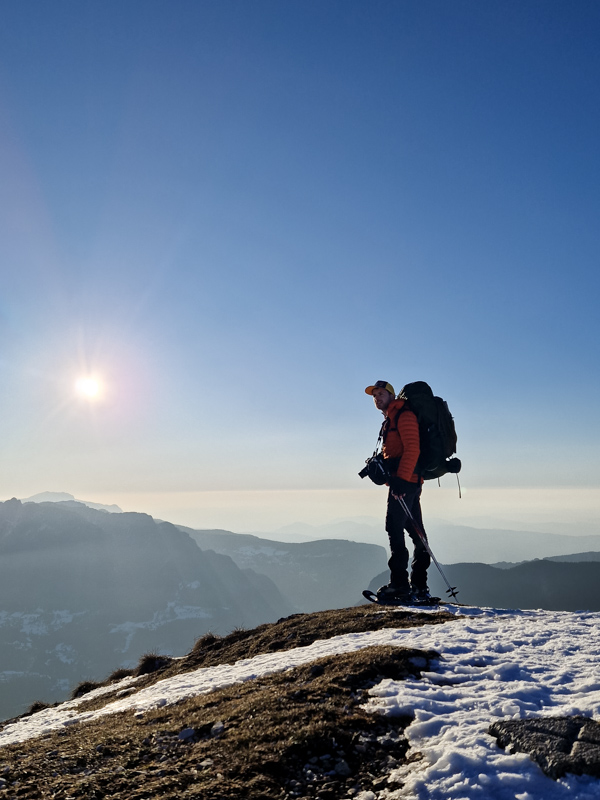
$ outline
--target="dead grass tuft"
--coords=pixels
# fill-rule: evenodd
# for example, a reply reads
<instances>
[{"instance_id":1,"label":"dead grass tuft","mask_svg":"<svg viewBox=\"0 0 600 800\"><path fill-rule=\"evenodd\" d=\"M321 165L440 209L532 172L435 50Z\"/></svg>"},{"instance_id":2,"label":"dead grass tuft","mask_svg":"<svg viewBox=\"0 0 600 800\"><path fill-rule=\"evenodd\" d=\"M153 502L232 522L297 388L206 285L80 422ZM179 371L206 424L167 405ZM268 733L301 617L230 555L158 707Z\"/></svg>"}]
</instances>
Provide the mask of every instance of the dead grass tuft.
<instances>
[{"instance_id":1,"label":"dead grass tuft","mask_svg":"<svg viewBox=\"0 0 600 800\"><path fill-rule=\"evenodd\" d=\"M107 679L106 683L110 683L122 680L123 678L134 676L136 670L130 669L120 668L111 673Z\"/></svg>"},{"instance_id":2,"label":"dead grass tuft","mask_svg":"<svg viewBox=\"0 0 600 800\"><path fill-rule=\"evenodd\" d=\"M73 690L70 696L70 699L77 699L94 690L98 688L104 684L87 680L78 684Z\"/></svg>"},{"instance_id":3,"label":"dead grass tuft","mask_svg":"<svg viewBox=\"0 0 600 800\"><path fill-rule=\"evenodd\" d=\"M151 652L143 655L140 659L137 667L132 674L137 677L164 671L169 666L172 664L174 659L172 657Z\"/></svg>"},{"instance_id":4,"label":"dead grass tuft","mask_svg":"<svg viewBox=\"0 0 600 800\"><path fill-rule=\"evenodd\" d=\"M52 704L46 703L42 701L34 701L29 707L23 716L29 716L43 710L48 708L55 707L57 703Z\"/></svg>"}]
</instances>

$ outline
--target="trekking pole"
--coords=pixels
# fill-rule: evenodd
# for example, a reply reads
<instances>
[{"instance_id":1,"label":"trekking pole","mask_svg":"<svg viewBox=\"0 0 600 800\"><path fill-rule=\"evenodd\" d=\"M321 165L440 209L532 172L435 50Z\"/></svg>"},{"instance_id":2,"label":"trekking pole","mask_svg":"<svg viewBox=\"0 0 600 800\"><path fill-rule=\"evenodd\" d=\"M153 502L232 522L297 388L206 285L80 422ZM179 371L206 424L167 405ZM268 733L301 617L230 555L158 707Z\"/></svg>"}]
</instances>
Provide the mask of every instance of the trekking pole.
<instances>
[{"instance_id":1,"label":"trekking pole","mask_svg":"<svg viewBox=\"0 0 600 800\"><path fill-rule=\"evenodd\" d=\"M435 556L430 547L425 533L416 522L405 501L403 495L398 495L394 492L392 492L392 496L398 501L412 523L424 546L440 573L448 588L446 592L451 598L456 599L458 592L456 588L451 586Z\"/></svg>"}]
</instances>

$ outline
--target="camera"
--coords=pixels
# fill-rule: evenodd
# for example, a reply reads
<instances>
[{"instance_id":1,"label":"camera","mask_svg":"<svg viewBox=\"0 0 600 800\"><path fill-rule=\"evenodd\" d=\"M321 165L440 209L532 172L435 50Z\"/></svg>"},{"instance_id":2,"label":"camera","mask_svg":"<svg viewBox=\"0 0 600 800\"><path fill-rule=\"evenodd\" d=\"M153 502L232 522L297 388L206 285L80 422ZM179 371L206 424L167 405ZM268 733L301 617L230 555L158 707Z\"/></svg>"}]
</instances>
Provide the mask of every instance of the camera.
<instances>
[{"instance_id":1,"label":"camera","mask_svg":"<svg viewBox=\"0 0 600 800\"><path fill-rule=\"evenodd\" d=\"M368 477L377 485L382 485L388 482L390 476L388 470L388 465L382 453L378 453L366 460L366 465L358 474L361 479Z\"/></svg>"}]
</instances>

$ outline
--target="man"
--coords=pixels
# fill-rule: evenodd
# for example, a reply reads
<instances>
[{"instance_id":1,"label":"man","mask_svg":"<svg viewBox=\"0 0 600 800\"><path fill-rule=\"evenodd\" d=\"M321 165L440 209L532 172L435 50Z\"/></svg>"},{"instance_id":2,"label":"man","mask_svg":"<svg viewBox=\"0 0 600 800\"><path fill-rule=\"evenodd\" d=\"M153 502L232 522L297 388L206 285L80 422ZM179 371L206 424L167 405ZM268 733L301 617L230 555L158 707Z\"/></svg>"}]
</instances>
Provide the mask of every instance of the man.
<instances>
[{"instance_id":1,"label":"man","mask_svg":"<svg viewBox=\"0 0 600 800\"><path fill-rule=\"evenodd\" d=\"M391 556L388 564L390 571L390 582L377 591L379 601L393 603L426 602L430 599L427 583L427 570L430 564L430 557L422 538L426 536L423 526L420 503L422 479L415 471L420 452L418 423L415 415L405 404L404 400L395 398L393 386L385 381L377 381L374 385L366 387L365 392L373 397L375 406L386 417L382 429L382 451L390 474L386 521L385 527L389 537ZM414 546L409 583L408 568L409 555L405 542L404 531L409 534Z\"/></svg>"}]
</instances>

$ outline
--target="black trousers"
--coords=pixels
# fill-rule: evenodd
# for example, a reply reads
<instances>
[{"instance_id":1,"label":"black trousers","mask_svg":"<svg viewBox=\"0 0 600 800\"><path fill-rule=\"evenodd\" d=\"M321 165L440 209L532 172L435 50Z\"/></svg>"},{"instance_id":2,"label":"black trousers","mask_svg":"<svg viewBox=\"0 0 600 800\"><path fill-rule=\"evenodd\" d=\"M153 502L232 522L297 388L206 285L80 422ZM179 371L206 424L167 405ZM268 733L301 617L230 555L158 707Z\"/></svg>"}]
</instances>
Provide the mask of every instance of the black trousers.
<instances>
[{"instance_id":1,"label":"black trousers","mask_svg":"<svg viewBox=\"0 0 600 800\"><path fill-rule=\"evenodd\" d=\"M402 591L427 589L427 572L431 559L415 526L390 489L388 496L388 501L386 519L386 528L389 538L391 554L388 564L390 571L390 584ZM414 492L410 491L405 494L403 498L416 524L426 538L420 504L421 486L416 484ZM409 535L414 546L414 551L411 566L410 585L409 583L408 568L409 554L405 541L405 530Z\"/></svg>"}]
</instances>

